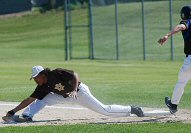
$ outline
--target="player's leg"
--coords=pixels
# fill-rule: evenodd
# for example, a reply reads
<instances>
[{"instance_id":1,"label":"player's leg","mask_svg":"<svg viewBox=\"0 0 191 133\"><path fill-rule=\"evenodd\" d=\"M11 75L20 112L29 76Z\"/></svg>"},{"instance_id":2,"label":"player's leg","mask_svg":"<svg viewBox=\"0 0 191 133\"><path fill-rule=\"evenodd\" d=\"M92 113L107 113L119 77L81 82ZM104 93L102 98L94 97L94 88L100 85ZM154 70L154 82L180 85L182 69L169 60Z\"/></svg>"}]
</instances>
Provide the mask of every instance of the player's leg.
<instances>
[{"instance_id":1,"label":"player's leg","mask_svg":"<svg viewBox=\"0 0 191 133\"><path fill-rule=\"evenodd\" d=\"M137 107L126 106L118 105L105 105L98 100L93 96L89 90L89 89L86 85L81 83L79 92L78 93L78 98L77 102L81 105L82 105L98 113L109 116L120 117L125 117L130 115L131 114L136 114L138 116L143 116L143 112L142 112L141 108Z\"/></svg>"},{"instance_id":2,"label":"player's leg","mask_svg":"<svg viewBox=\"0 0 191 133\"><path fill-rule=\"evenodd\" d=\"M170 100L171 99L167 97L166 96L165 101L167 105L171 111L171 113L175 113L177 110L177 106L179 103L184 92L184 89L188 81L190 80L191 76L191 57L187 57L185 60L183 65L179 72L177 84L176 84L172 95L172 99Z\"/></svg>"},{"instance_id":3,"label":"player's leg","mask_svg":"<svg viewBox=\"0 0 191 133\"><path fill-rule=\"evenodd\" d=\"M36 99L38 100L36 100L26 108L22 114L25 117L29 117L31 118L41 110L47 105L50 106L52 105L61 103L65 101L69 101L71 99L69 98L63 98L63 96L52 93L49 93L46 97L41 100Z\"/></svg>"},{"instance_id":4,"label":"player's leg","mask_svg":"<svg viewBox=\"0 0 191 133\"><path fill-rule=\"evenodd\" d=\"M41 100L37 100L39 99L36 100L28 106L27 106L25 110L23 111L22 116L26 118L29 117L30 118L34 118L32 117L36 114L46 106L46 104Z\"/></svg>"}]
</instances>

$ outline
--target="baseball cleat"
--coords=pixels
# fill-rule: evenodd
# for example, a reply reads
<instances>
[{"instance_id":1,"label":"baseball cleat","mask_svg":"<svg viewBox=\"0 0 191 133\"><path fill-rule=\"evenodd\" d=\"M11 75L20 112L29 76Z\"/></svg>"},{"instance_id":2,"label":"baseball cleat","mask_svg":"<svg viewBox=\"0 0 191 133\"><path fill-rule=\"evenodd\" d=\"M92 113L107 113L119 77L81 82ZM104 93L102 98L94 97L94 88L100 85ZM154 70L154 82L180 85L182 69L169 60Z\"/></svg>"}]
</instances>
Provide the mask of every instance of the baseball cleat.
<instances>
[{"instance_id":1,"label":"baseball cleat","mask_svg":"<svg viewBox=\"0 0 191 133\"><path fill-rule=\"evenodd\" d=\"M172 104L170 98L169 97L165 97L165 103L166 105L169 109L171 114L173 114L177 112L177 105L176 104Z\"/></svg>"},{"instance_id":2,"label":"baseball cleat","mask_svg":"<svg viewBox=\"0 0 191 133\"><path fill-rule=\"evenodd\" d=\"M144 114L141 108L136 106L131 106L131 114L134 114L138 116L139 117L144 117Z\"/></svg>"}]
</instances>

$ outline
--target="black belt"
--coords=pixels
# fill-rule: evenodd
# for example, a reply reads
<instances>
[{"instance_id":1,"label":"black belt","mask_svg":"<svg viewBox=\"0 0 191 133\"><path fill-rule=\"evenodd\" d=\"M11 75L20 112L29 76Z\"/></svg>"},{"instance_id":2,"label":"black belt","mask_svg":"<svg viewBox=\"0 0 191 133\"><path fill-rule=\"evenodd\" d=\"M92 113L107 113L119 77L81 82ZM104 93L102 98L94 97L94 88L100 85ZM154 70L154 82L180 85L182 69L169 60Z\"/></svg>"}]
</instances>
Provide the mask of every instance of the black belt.
<instances>
[{"instance_id":1,"label":"black belt","mask_svg":"<svg viewBox=\"0 0 191 133\"><path fill-rule=\"evenodd\" d=\"M187 53L186 57L190 56L188 55Z\"/></svg>"}]
</instances>

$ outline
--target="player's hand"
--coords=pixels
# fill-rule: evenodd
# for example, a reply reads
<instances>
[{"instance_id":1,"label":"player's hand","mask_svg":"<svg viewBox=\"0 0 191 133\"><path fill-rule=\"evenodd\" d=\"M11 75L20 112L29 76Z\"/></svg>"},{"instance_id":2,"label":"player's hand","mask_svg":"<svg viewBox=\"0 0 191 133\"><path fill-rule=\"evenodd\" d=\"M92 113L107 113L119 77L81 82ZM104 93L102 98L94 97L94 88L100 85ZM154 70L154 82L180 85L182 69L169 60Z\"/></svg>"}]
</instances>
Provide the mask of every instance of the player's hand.
<instances>
[{"instance_id":1,"label":"player's hand","mask_svg":"<svg viewBox=\"0 0 191 133\"><path fill-rule=\"evenodd\" d=\"M67 93L68 96L73 98L77 100L77 91L74 91Z\"/></svg>"},{"instance_id":2,"label":"player's hand","mask_svg":"<svg viewBox=\"0 0 191 133\"><path fill-rule=\"evenodd\" d=\"M159 39L158 42L158 43L162 45L167 41L168 37L167 35L165 36L164 37Z\"/></svg>"},{"instance_id":3,"label":"player's hand","mask_svg":"<svg viewBox=\"0 0 191 133\"><path fill-rule=\"evenodd\" d=\"M10 117L14 115L16 113L12 110L10 111L8 111L6 115L8 117Z\"/></svg>"}]
</instances>

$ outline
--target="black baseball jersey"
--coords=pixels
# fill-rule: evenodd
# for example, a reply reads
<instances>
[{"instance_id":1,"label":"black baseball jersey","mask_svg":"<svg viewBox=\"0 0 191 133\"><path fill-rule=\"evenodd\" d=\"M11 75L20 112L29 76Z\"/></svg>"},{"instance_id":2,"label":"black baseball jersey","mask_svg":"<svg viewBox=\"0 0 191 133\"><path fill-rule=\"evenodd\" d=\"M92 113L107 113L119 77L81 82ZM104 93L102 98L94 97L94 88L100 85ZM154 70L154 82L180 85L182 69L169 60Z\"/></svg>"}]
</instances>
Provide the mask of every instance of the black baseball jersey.
<instances>
[{"instance_id":1,"label":"black baseball jersey","mask_svg":"<svg viewBox=\"0 0 191 133\"><path fill-rule=\"evenodd\" d=\"M42 86L37 85L36 89L35 90L31 95L30 97L36 98L40 100L42 100L45 96L51 92L53 92L57 94L62 95L64 98L68 97L66 93L73 91L72 83L71 82L74 77L74 73L73 71L59 68L54 70L53 70L48 73L47 79L47 83L42 85Z\"/></svg>"},{"instance_id":2,"label":"black baseball jersey","mask_svg":"<svg viewBox=\"0 0 191 133\"><path fill-rule=\"evenodd\" d=\"M189 20L183 20L179 23L182 24L184 24L187 28L187 29L182 31L182 35L184 39L184 53L187 55L191 55L191 19L187 19Z\"/></svg>"}]
</instances>

